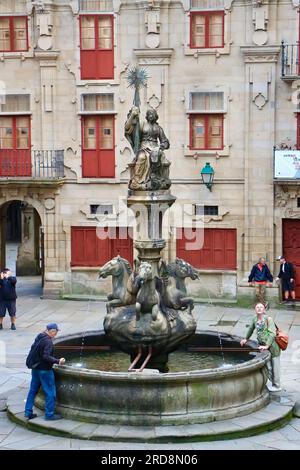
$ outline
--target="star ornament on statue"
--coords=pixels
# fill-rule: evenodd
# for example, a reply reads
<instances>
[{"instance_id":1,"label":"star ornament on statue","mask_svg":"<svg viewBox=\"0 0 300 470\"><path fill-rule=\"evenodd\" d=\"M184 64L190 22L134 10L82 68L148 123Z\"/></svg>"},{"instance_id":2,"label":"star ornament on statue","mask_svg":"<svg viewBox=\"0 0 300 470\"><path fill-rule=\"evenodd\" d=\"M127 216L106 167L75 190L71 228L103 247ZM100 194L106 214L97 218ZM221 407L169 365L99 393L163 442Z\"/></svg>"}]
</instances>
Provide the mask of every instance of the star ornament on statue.
<instances>
[{"instance_id":1,"label":"star ornament on statue","mask_svg":"<svg viewBox=\"0 0 300 470\"><path fill-rule=\"evenodd\" d=\"M138 107L139 108L141 104L140 95L139 96L139 91L141 87L145 87L147 83L147 81L149 77L146 70L143 68L135 67L133 68L128 70L128 71L125 77L127 81L128 85L128 87L136 89L135 90L134 98L133 102L134 106Z\"/></svg>"}]
</instances>

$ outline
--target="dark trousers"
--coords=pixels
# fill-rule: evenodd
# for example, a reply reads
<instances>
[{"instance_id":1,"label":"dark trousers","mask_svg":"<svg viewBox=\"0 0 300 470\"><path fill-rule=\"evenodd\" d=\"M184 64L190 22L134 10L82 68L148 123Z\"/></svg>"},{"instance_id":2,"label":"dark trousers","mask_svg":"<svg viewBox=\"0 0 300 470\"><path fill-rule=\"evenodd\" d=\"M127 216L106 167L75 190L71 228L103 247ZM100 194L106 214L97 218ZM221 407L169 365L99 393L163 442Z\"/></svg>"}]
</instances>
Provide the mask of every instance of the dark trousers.
<instances>
[{"instance_id":1,"label":"dark trousers","mask_svg":"<svg viewBox=\"0 0 300 470\"><path fill-rule=\"evenodd\" d=\"M6 309L7 310L11 318L12 317L16 316L16 300L1 300L0 303L0 317L5 317L6 313Z\"/></svg>"},{"instance_id":2,"label":"dark trousers","mask_svg":"<svg viewBox=\"0 0 300 470\"><path fill-rule=\"evenodd\" d=\"M55 408L56 394L55 379L53 370L44 370L32 369L32 375L30 387L25 407L25 416L29 417L33 411L34 400L41 386L45 396L45 415L47 418L53 416Z\"/></svg>"}]
</instances>

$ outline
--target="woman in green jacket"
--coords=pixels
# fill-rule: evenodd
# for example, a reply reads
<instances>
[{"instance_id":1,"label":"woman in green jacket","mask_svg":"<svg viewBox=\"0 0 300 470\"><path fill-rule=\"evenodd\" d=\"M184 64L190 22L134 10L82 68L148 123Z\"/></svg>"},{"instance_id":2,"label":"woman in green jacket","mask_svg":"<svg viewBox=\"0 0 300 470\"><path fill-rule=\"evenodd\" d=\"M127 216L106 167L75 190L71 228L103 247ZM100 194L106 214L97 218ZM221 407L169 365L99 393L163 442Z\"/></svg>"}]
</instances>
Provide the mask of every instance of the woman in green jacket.
<instances>
[{"instance_id":1,"label":"woman in green jacket","mask_svg":"<svg viewBox=\"0 0 300 470\"><path fill-rule=\"evenodd\" d=\"M259 346L260 351L269 350L271 354L271 358L267 365L269 373L269 378L272 384L267 388L273 392L281 390L280 383L280 355L281 351L275 340L276 336L276 327L272 318L265 315L265 307L262 303L258 303L255 307L256 314L253 318L251 322L245 338L240 343L243 347L256 329Z\"/></svg>"}]
</instances>

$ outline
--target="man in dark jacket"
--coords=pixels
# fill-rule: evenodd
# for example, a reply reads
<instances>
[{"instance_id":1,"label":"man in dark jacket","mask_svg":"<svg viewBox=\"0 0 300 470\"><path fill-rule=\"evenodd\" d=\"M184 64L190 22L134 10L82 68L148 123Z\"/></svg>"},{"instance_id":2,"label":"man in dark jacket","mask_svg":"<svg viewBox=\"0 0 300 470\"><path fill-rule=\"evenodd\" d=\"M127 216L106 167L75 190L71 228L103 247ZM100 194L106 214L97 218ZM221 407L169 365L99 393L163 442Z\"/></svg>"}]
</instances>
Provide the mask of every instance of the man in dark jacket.
<instances>
[{"instance_id":1,"label":"man in dark jacket","mask_svg":"<svg viewBox=\"0 0 300 470\"><path fill-rule=\"evenodd\" d=\"M291 297L294 301L296 296L295 293L294 281L295 277L295 272L293 264L289 262L287 262L284 256L279 257L280 263L280 270L278 275L277 280L281 279L282 283L282 288L284 292L284 295L286 302L289 298L289 293L291 293Z\"/></svg>"},{"instance_id":2,"label":"man in dark jacket","mask_svg":"<svg viewBox=\"0 0 300 470\"><path fill-rule=\"evenodd\" d=\"M253 266L251 272L249 276L248 281L250 285L255 286L256 290L256 295L258 302L263 304L267 308L268 304L265 299L265 289L267 284L273 282L273 278L268 267L266 263L266 258L261 257L258 263Z\"/></svg>"},{"instance_id":3,"label":"man in dark jacket","mask_svg":"<svg viewBox=\"0 0 300 470\"><path fill-rule=\"evenodd\" d=\"M16 285L17 281L16 277L12 276L11 272L7 267L0 273L0 292L1 290L0 299L0 330L3 329L3 319L6 314L6 310L8 311L11 321L11 330L16 330L16 301L17 297L16 292Z\"/></svg>"},{"instance_id":4,"label":"man in dark jacket","mask_svg":"<svg viewBox=\"0 0 300 470\"><path fill-rule=\"evenodd\" d=\"M30 387L25 407L25 417L28 419L34 419L37 415L33 411L34 400L41 386L45 396L45 419L50 421L61 419L61 415L55 413L56 390L54 373L52 368L54 364L64 365L66 359L62 358L58 359L53 356L54 351L53 338L57 335L58 327L56 323L51 323L47 325L45 332L41 333L36 337L31 349L34 353L32 369L32 375Z\"/></svg>"}]
</instances>

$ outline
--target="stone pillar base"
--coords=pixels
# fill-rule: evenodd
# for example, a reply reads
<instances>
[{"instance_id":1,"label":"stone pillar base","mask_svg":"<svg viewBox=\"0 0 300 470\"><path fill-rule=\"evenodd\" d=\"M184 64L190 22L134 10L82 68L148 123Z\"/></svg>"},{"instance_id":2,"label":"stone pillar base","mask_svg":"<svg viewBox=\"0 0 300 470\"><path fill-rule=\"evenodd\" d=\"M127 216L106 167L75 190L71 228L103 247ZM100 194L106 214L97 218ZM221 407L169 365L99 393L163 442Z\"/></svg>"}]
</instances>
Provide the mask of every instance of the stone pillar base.
<instances>
[{"instance_id":1,"label":"stone pillar base","mask_svg":"<svg viewBox=\"0 0 300 470\"><path fill-rule=\"evenodd\" d=\"M59 299L62 297L64 282L64 277L62 273L46 273L45 278L42 298L49 299Z\"/></svg>"}]
</instances>

